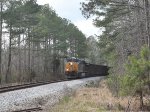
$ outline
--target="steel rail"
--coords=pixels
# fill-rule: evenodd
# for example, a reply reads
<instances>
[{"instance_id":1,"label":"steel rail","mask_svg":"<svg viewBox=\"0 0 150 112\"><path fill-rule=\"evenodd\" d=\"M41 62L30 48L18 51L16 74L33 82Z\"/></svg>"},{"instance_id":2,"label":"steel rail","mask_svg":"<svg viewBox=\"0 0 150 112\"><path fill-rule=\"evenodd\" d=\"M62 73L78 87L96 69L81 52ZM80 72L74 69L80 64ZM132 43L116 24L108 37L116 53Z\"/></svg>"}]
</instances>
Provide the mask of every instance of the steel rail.
<instances>
[{"instance_id":1,"label":"steel rail","mask_svg":"<svg viewBox=\"0 0 150 112\"><path fill-rule=\"evenodd\" d=\"M40 107L35 107L37 108L32 108L20 110L12 111L13 112L34 112L41 111L43 109Z\"/></svg>"},{"instance_id":2,"label":"steel rail","mask_svg":"<svg viewBox=\"0 0 150 112\"><path fill-rule=\"evenodd\" d=\"M44 82L30 83L23 84L11 86L1 87L0 89L0 93L10 92L11 91L23 89L29 88L33 87L40 86L53 83L63 82L66 81L70 81L67 79L63 80L59 80L53 81Z\"/></svg>"}]
</instances>

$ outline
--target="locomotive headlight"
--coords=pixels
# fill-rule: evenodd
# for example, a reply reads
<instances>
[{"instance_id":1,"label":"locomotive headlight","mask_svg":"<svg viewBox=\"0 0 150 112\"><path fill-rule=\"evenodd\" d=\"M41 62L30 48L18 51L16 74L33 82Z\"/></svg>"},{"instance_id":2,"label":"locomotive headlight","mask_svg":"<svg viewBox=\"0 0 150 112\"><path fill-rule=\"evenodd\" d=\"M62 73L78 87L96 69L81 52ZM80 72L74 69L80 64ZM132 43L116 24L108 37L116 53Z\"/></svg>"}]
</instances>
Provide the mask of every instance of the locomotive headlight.
<instances>
[{"instance_id":1,"label":"locomotive headlight","mask_svg":"<svg viewBox=\"0 0 150 112\"><path fill-rule=\"evenodd\" d=\"M66 69L66 71L69 71L69 69Z\"/></svg>"},{"instance_id":2,"label":"locomotive headlight","mask_svg":"<svg viewBox=\"0 0 150 112\"><path fill-rule=\"evenodd\" d=\"M70 61L70 65L73 65L72 61L71 63Z\"/></svg>"}]
</instances>

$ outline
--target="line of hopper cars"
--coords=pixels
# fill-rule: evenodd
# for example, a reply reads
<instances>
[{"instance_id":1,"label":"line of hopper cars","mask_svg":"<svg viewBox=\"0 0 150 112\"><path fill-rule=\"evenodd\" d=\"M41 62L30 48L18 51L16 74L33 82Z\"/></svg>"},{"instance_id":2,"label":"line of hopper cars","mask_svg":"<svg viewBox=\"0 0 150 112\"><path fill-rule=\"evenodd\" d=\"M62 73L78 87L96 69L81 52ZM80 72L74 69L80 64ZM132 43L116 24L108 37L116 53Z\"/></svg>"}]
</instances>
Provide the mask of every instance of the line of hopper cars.
<instances>
[{"instance_id":1,"label":"line of hopper cars","mask_svg":"<svg viewBox=\"0 0 150 112\"><path fill-rule=\"evenodd\" d=\"M109 66L108 68L108 66L100 65L93 64L87 63L83 60L78 59L74 58L68 58L70 59L66 59L65 70L65 75L68 79L73 78L81 78L85 77L100 76L104 76L108 75Z\"/></svg>"}]
</instances>

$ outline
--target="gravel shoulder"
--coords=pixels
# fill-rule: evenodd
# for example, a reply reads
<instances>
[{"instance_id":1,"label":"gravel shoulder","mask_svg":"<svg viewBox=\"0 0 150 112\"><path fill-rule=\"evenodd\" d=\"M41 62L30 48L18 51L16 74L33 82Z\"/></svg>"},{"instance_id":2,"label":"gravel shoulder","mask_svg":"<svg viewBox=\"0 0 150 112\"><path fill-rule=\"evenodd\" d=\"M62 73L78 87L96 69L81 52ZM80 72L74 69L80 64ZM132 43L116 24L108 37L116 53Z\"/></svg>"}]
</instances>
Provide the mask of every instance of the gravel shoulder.
<instances>
[{"instance_id":1,"label":"gravel shoulder","mask_svg":"<svg viewBox=\"0 0 150 112\"><path fill-rule=\"evenodd\" d=\"M75 80L62 82L45 85L36 87L30 88L14 91L9 92L0 94L0 112L9 112L22 109L38 107L42 107L44 108L52 106L59 102L64 96L71 94L77 89L84 87L86 85L95 84L99 82L104 77L92 77L94 78L90 78Z\"/></svg>"}]
</instances>

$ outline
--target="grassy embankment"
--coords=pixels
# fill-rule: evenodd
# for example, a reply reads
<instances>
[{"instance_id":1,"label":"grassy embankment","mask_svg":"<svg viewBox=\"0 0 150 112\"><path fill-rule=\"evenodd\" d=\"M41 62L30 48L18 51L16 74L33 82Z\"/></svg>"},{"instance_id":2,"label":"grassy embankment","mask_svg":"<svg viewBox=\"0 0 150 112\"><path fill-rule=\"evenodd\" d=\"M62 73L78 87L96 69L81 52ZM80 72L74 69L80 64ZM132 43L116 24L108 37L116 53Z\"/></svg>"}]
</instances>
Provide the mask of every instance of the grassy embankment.
<instances>
[{"instance_id":1,"label":"grassy embankment","mask_svg":"<svg viewBox=\"0 0 150 112\"><path fill-rule=\"evenodd\" d=\"M53 112L102 112L109 111L111 110L116 112L117 111L125 111L127 109L128 105L129 102L127 101L131 99L130 97L120 98L114 97L106 85L106 82L104 81L102 82L101 82L99 87L87 87L80 89L75 92L73 96L69 97L64 97L59 104L54 107L51 111L53 110ZM131 111L132 110L139 110L139 101L138 97L136 98L132 98L130 106ZM146 100L145 101L146 103Z\"/></svg>"}]
</instances>

